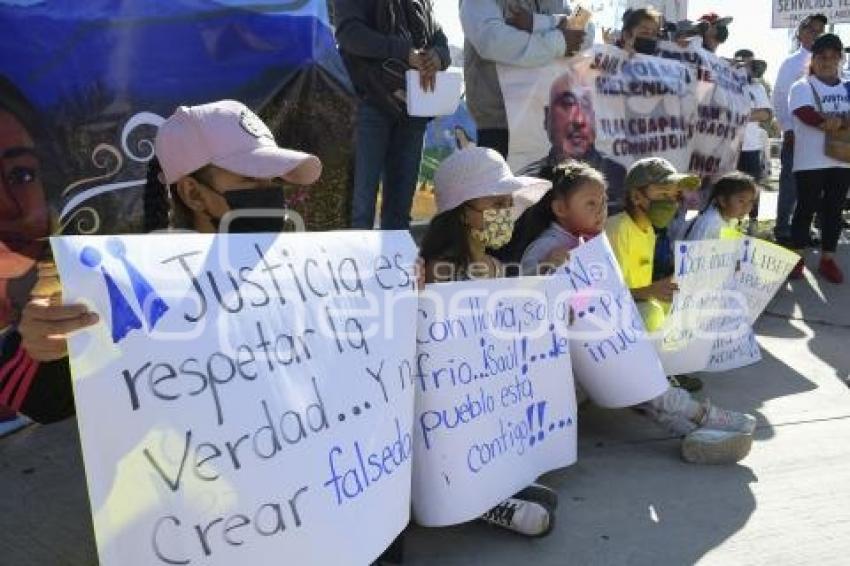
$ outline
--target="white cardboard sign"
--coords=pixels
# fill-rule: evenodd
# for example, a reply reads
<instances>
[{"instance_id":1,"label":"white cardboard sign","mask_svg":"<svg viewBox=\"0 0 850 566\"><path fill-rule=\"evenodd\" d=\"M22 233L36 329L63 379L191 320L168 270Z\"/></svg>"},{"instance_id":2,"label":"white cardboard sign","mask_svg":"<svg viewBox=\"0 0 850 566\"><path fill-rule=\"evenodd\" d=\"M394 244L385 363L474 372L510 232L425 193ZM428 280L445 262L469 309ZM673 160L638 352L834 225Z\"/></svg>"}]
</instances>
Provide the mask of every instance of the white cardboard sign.
<instances>
[{"instance_id":1,"label":"white cardboard sign","mask_svg":"<svg viewBox=\"0 0 850 566\"><path fill-rule=\"evenodd\" d=\"M408 523L412 451L411 429L414 388L397 377L414 354L415 333L409 322L417 311L412 269L416 250L407 232L348 232L335 234L83 236L52 239L67 303L86 302L102 317L99 324L70 338L70 351L79 426L100 561L105 566L146 566L181 563L275 565L280 563L361 565L372 562ZM369 525L351 536L355 525Z\"/></svg>"},{"instance_id":2,"label":"white cardboard sign","mask_svg":"<svg viewBox=\"0 0 850 566\"><path fill-rule=\"evenodd\" d=\"M443 526L471 520L531 483L541 474L576 462L576 406L570 358L567 311L558 311L558 277L530 277L526 278L485 280L429 285L421 297L418 318L418 350L414 373L418 385L413 430L414 445L413 502L415 520L426 526Z\"/></svg>"}]
</instances>

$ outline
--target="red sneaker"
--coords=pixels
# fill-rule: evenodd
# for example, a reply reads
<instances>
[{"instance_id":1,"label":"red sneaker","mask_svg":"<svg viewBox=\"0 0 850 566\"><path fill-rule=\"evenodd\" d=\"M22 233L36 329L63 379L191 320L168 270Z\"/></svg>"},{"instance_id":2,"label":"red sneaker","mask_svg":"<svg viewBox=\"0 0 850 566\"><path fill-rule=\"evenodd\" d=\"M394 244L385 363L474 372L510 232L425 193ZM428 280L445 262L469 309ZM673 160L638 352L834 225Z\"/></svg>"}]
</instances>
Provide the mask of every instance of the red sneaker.
<instances>
[{"instance_id":1,"label":"red sneaker","mask_svg":"<svg viewBox=\"0 0 850 566\"><path fill-rule=\"evenodd\" d=\"M803 258L800 259L790 273L788 277L793 280L798 280L803 278L804 276L805 263Z\"/></svg>"},{"instance_id":2,"label":"red sneaker","mask_svg":"<svg viewBox=\"0 0 850 566\"><path fill-rule=\"evenodd\" d=\"M818 271L828 281L835 284L842 284L844 280L843 272L832 258L821 258Z\"/></svg>"}]
</instances>

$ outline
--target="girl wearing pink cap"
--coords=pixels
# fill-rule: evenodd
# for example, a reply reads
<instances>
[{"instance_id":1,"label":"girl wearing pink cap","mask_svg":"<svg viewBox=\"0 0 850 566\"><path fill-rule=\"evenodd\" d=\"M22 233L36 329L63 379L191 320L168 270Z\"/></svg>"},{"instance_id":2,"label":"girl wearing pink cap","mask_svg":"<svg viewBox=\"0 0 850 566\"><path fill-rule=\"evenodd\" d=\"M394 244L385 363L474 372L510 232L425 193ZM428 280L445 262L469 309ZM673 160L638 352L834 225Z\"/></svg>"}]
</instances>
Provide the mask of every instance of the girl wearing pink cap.
<instances>
[{"instance_id":1,"label":"girl wearing pink cap","mask_svg":"<svg viewBox=\"0 0 850 566\"><path fill-rule=\"evenodd\" d=\"M321 172L321 164L316 156L278 147L269 129L253 112L239 102L226 100L192 107L180 107L160 127L155 140L156 159L152 161L145 190L145 224L147 230L175 228L191 229L204 234L220 231L258 232L280 230L283 215L277 217L264 211L282 211L284 202L280 178L295 184L308 185L317 180ZM62 305L60 294L32 299L23 311L19 329L23 347L36 362L59 362L63 379L70 383L66 335L97 323L98 317L83 305ZM54 281L39 279L39 286L58 288L57 276L53 272L50 277Z\"/></svg>"}]
</instances>

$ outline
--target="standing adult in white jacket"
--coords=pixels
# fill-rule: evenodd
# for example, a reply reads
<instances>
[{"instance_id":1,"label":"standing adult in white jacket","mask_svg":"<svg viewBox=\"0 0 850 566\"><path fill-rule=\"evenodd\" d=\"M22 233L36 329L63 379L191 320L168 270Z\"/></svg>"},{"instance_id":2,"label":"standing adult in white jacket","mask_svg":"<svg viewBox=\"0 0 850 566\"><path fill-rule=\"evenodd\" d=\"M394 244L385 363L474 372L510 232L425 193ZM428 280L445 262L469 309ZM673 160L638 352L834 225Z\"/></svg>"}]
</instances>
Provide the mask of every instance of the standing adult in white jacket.
<instances>
[{"instance_id":1,"label":"standing adult in white jacket","mask_svg":"<svg viewBox=\"0 0 850 566\"><path fill-rule=\"evenodd\" d=\"M585 30L570 30L567 26L567 18L571 12L568 0L460 0L460 19L465 36L464 67L467 106L476 123L478 146L493 148L506 157L508 152L509 138L507 114L496 68L498 64L526 67L541 67L560 57L568 56L590 46L593 42L594 29L590 23Z\"/></svg>"},{"instance_id":2,"label":"standing adult in white jacket","mask_svg":"<svg viewBox=\"0 0 850 566\"><path fill-rule=\"evenodd\" d=\"M800 47L783 62L779 69L772 99L774 112L783 133L783 141L781 153L781 171L780 175L776 225L773 233L778 243L789 244L791 236L791 219L796 203L796 188L793 173L794 135L794 123L789 107L789 95L791 87L794 83L807 74L811 60L811 48L816 38L823 34L827 23L827 17L823 14L819 13L810 15L801 20L797 30L797 37Z\"/></svg>"}]
</instances>

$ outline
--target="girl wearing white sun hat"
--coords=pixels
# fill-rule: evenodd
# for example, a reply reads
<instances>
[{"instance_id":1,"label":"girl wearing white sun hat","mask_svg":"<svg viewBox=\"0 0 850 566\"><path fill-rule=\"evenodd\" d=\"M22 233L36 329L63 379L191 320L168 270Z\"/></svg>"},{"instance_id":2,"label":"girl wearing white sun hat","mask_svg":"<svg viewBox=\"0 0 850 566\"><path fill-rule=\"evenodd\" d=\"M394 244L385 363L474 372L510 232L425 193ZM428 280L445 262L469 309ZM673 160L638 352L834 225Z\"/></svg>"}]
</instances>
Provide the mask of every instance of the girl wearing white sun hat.
<instances>
[{"instance_id":1,"label":"girl wearing white sun hat","mask_svg":"<svg viewBox=\"0 0 850 566\"><path fill-rule=\"evenodd\" d=\"M539 190L544 193L552 184L547 181L525 177L515 177L501 155L494 150L472 146L458 151L443 162L435 174L435 186L438 214L434 217L424 238L420 254L425 262L426 282L443 282L504 276L502 265L487 251L498 249L510 240L515 216L513 212L513 194ZM557 494L545 486L533 484L494 507L480 518L484 521L530 537L546 536L553 528Z\"/></svg>"},{"instance_id":2,"label":"girl wearing white sun hat","mask_svg":"<svg viewBox=\"0 0 850 566\"><path fill-rule=\"evenodd\" d=\"M514 221L514 195L532 192L544 193L552 185L548 181L527 177L515 177L500 154L492 149L471 146L458 151L444 161L434 175L437 211L423 239L421 255L425 263L426 283L498 277L505 275L501 265L488 251L499 249L510 240Z\"/></svg>"}]
</instances>

